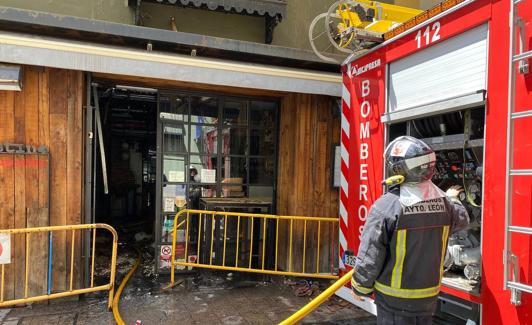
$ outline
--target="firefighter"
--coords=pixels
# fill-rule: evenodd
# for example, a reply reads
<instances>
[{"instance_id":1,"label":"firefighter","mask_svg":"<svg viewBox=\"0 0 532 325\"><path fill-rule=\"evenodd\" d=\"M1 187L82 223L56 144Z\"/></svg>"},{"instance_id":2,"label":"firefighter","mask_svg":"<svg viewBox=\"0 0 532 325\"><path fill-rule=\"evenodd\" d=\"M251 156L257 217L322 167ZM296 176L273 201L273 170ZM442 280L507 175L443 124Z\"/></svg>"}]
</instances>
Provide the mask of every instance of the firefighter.
<instances>
[{"instance_id":1,"label":"firefighter","mask_svg":"<svg viewBox=\"0 0 532 325\"><path fill-rule=\"evenodd\" d=\"M351 282L355 299L362 300L374 292L377 306L377 324L432 324L432 316L435 311L443 273L443 266L449 234L467 227L469 220L467 212L458 198L461 188L455 185L444 192L430 181L434 173L436 160L435 153L426 143L413 137L403 136L392 141L385 150L384 156L388 169L393 175L391 179L396 183L373 204L365 224Z\"/></svg>"}]
</instances>

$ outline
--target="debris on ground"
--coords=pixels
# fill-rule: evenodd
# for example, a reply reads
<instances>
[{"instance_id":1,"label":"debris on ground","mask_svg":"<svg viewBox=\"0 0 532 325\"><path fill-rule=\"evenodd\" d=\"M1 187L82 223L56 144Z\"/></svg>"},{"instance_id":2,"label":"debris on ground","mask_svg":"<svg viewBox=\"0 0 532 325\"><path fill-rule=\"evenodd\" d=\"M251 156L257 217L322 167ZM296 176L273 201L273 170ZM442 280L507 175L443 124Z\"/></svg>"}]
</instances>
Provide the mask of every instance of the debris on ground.
<instances>
[{"instance_id":1,"label":"debris on ground","mask_svg":"<svg viewBox=\"0 0 532 325\"><path fill-rule=\"evenodd\" d=\"M198 269L184 270L175 273L175 286L166 290L162 289L170 283L169 274L157 274L154 245L147 239L141 242L133 242L133 234L130 241L135 243L142 255L142 264L125 289L120 299L120 312L126 324L134 324L140 321L142 325L157 324L199 324L203 323L224 324L272 324L280 322L306 304L321 291L330 285L329 281L304 280L237 272L231 273ZM86 295L78 301L62 302L51 304L36 304L30 308L14 308L6 318L20 324L34 323L77 324L115 324L111 313L107 312L107 292L103 291ZM337 297L333 296L313 313L305 318L302 324L326 323L331 324L374 324L374 317ZM95 259L95 284L108 284L110 273L111 249L109 249L111 242L103 239L109 244L97 253ZM135 261L137 254L131 247L120 243L118 249L116 283L120 283Z\"/></svg>"},{"instance_id":2,"label":"debris on ground","mask_svg":"<svg viewBox=\"0 0 532 325\"><path fill-rule=\"evenodd\" d=\"M285 284L289 285L292 289L295 295L299 297L312 297L317 296L321 292L318 281L308 280L301 280L297 281L289 280L285 280Z\"/></svg>"}]
</instances>

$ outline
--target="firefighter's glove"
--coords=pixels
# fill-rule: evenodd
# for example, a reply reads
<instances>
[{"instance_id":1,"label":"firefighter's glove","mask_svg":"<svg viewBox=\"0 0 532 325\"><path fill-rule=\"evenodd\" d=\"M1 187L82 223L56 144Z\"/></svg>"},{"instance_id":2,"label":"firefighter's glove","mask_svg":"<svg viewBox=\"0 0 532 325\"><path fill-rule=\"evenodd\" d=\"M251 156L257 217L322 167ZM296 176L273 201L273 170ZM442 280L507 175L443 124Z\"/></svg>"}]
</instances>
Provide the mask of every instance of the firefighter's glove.
<instances>
[{"instance_id":1,"label":"firefighter's glove","mask_svg":"<svg viewBox=\"0 0 532 325\"><path fill-rule=\"evenodd\" d=\"M364 297L369 297L373 292L373 288L368 288L361 286L353 277L351 280L352 294L355 300L362 301L364 301Z\"/></svg>"},{"instance_id":2,"label":"firefighter's glove","mask_svg":"<svg viewBox=\"0 0 532 325\"><path fill-rule=\"evenodd\" d=\"M353 298L355 299L353 300L360 301L365 301L365 297L364 296L360 296L356 294L358 293L353 290L351 293Z\"/></svg>"}]
</instances>

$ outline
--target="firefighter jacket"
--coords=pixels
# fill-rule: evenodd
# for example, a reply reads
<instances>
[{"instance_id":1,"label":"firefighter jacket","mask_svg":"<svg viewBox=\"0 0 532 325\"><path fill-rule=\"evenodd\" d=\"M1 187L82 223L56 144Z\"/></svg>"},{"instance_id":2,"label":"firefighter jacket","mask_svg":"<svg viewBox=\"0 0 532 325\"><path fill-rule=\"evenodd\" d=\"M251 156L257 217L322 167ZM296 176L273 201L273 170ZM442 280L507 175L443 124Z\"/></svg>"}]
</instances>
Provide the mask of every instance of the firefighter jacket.
<instances>
[{"instance_id":1,"label":"firefighter jacket","mask_svg":"<svg viewBox=\"0 0 532 325\"><path fill-rule=\"evenodd\" d=\"M378 306L391 312L408 316L431 315L435 310L443 272L443 266L449 234L465 228L469 222L468 213L458 200L445 197L420 202L411 206L402 206L399 200L399 188L395 188L378 199L372 207L365 224L351 282L353 290L359 295L369 295L375 290L375 301Z\"/></svg>"}]
</instances>

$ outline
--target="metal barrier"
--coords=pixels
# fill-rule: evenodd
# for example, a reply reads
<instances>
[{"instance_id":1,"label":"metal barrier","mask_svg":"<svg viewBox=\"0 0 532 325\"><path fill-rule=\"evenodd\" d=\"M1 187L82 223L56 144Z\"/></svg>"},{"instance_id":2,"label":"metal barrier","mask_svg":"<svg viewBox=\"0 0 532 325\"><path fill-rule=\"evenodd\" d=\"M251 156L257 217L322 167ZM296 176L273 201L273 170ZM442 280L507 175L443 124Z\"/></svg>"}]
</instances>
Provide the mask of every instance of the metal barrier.
<instances>
[{"instance_id":1,"label":"metal barrier","mask_svg":"<svg viewBox=\"0 0 532 325\"><path fill-rule=\"evenodd\" d=\"M10 300L4 300L5 280L5 264L1 264L0 307L4 307L21 304L65 297L94 292L99 291L109 291L109 297L108 308L111 310L114 291L118 240L118 236L114 228L106 224L82 224L80 225L55 226L14 229L0 229L0 234L10 234L10 236L17 234L24 234L26 243L25 248L25 264L24 297ZM30 297L28 293L29 287L30 243L32 234L47 232L49 244L48 251L48 289L46 294ZM70 267L69 286L68 291L51 293L52 257L53 248L52 245L53 233L60 231L71 231ZM75 246L76 231L82 232L84 230L92 230L92 250L91 275L90 288L74 289L74 268ZM94 286L95 251L96 249L96 235L97 229L106 229L113 237L110 278L109 283L104 285Z\"/></svg>"},{"instance_id":2,"label":"metal barrier","mask_svg":"<svg viewBox=\"0 0 532 325\"><path fill-rule=\"evenodd\" d=\"M320 253L321 227L323 223L338 224L338 218L305 217L213 211L185 209L177 213L174 220L171 260L171 282L169 286L173 286L176 266L205 268L218 270L248 272L265 274L332 279L337 279L337 275L330 273L320 273ZM289 222L288 254L288 270L279 270L279 224L283 221ZM301 272L293 272L293 230L296 223L303 224L303 243ZM307 272L306 266L307 236L308 225L314 222L317 228L315 269L311 272ZM178 230L183 230L180 243L183 257L177 259L176 255ZM243 259L242 249L244 245L249 249L246 253L250 256ZM266 265L266 255L275 260ZM273 241L270 246L267 239L273 236ZM257 257L254 264L253 258L255 251ZM190 250L196 251L191 255ZM246 263L242 266L238 264Z\"/></svg>"},{"instance_id":3,"label":"metal barrier","mask_svg":"<svg viewBox=\"0 0 532 325\"><path fill-rule=\"evenodd\" d=\"M328 288L319 295L304 306L299 310L283 321L278 325L288 325L295 324L306 316L318 307L324 302L332 295L343 286L350 281L353 274L353 269L339 279Z\"/></svg>"}]
</instances>

